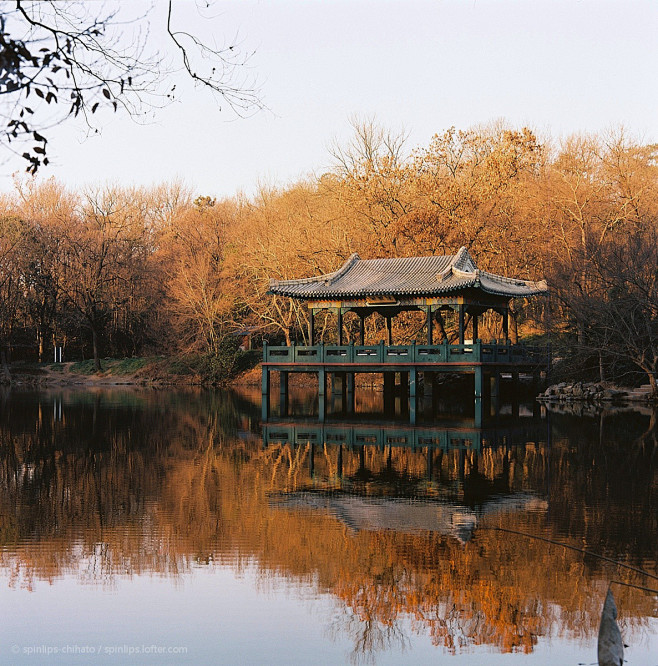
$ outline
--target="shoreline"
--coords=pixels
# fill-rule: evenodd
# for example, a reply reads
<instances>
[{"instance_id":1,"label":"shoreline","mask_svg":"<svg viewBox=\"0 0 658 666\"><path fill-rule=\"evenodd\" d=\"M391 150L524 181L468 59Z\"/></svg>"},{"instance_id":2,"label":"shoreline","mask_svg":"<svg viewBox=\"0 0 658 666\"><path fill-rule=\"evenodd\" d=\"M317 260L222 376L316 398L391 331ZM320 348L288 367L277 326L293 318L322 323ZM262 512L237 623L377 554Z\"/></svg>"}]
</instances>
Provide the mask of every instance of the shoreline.
<instances>
[{"instance_id":1,"label":"shoreline","mask_svg":"<svg viewBox=\"0 0 658 666\"><path fill-rule=\"evenodd\" d=\"M103 359L104 370L99 374L81 368L86 362L71 361L60 363L15 363L8 366L9 374L0 375L0 386L38 389L56 387L86 388L121 387L152 388L200 387L213 388L235 388L261 386L261 363L221 382L214 382L193 371L184 373L172 370L174 362L178 360L155 357L134 359ZM654 406L658 405L658 396L654 396L648 384L638 387L626 387L607 382L579 382L554 383L537 395L536 399L543 404L585 404L602 406L628 403ZM304 387L308 382L300 376L298 384ZM376 386L371 382L364 382L364 386Z\"/></svg>"}]
</instances>

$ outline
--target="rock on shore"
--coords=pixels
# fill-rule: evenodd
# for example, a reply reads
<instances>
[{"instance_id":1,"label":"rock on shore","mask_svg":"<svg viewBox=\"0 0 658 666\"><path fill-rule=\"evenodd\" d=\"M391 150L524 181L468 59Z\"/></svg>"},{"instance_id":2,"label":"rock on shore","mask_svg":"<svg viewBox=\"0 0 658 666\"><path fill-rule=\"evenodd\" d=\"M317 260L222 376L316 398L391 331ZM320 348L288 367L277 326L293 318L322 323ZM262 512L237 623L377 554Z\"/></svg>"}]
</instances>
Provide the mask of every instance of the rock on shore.
<instances>
[{"instance_id":1,"label":"rock on shore","mask_svg":"<svg viewBox=\"0 0 658 666\"><path fill-rule=\"evenodd\" d=\"M562 382L548 387L543 393L538 396L538 400L566 402L586 402L597 403L623 401L651 402L655 400L650 385L644 385L638 388L624 388L602 383L577 382L573 383Z\"/></svg>"}]
</instances>

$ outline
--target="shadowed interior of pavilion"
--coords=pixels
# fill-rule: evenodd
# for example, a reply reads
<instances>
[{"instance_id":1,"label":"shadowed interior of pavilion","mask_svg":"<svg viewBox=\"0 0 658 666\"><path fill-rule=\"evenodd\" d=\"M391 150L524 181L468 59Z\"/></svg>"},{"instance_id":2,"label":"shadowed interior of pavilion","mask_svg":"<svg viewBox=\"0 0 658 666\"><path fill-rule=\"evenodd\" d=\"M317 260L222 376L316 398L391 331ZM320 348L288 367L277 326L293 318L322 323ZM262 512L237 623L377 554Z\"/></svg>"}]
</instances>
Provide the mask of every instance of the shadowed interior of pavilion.
<instances>
[{"instance_id":1,"label":"shadowed interior of pavilion","mask_svg":"<svg viewBox=\"0 0 658 666\"><path fill-rule=\"evenodd\" d=\"M383 373L385 393L393 391L398 373L401 388L410 398L410 419L415 421L415 401L420 372L426 394L432 391L437 373L452 372L473 374L476 409L482 396L484 378L490 378L492 391L496 392L501 372L507 372L517 379L520 372L537 373L548 366L548 350L511 343L509 331L511 301L549 293L546 282L515 279L480 270L466 248L462 247L455 255L365 260L354 254L335 272L319 276L299 279L270 281L269 293L306 302L309 312L308 345L264 346L263 365L263 396L270 396L270 372L279 371L281 397L286 398L289 372L315 372L319 379L320 415L323 419L327 375L331 377L333 392L345 396L348 411L353 399L355 373ZM394 341L392 335L392 320L402 312L424 312L426 335L424 344ZM325 309L337 314L337 339L334 345L316 344L316 314ZM479 335L479 321L489 310L501 316L502 339L483 342ZM369 345L365 341L366 320L376 313L386 321L386 339ZM344 314L355 313L359 320L359 344L344 344ZM448 312L458 320L456 344L449 341L444 320ZM269 416L269 398L263 401L263 417Z\"/></svg>"}]
</instances>

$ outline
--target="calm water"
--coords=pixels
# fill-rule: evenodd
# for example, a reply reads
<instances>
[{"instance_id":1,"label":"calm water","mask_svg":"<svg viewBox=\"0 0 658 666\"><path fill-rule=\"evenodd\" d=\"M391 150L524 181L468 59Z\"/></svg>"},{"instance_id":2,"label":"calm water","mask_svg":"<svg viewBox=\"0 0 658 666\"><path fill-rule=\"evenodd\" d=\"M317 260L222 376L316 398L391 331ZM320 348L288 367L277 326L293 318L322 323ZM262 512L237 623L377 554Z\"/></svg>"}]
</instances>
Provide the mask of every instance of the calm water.
<instances>
[{"instance_id":1,"label":"calm water","mask_svg":"<svg viewBox=\"0 0 658 666\"><path fill-rule=\"evenodd\" d=\"M260 424L260 397L213 392L117 391L96 392L0 393L0 586L0 663L172 663L305 664L309 663L586 664L596 663L596 641L602 605L610 583L618 604L628 664L658 665L658 594L621 584L658 589L658 453L655 413L626 412L584 415L532 412L532 406L505 406L477 431L467 405L440 406L443 416L412 429L404 423L376 420L381 395L362 391L358 398L359 418L336 415L323 426L307 417L311 395L291 396L290 416ZM629 565L626 569L597 555Z\"/></svg>"}]
</instances>

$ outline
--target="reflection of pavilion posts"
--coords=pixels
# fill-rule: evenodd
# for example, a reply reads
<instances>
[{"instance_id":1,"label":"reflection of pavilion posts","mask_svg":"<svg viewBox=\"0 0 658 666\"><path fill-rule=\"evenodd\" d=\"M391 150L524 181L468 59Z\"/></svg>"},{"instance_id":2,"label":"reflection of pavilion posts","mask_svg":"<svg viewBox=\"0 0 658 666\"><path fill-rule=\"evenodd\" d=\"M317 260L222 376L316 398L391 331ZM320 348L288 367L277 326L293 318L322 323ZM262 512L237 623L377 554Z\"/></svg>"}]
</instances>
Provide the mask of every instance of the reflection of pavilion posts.
<instances>
[{"instance_id":1,"label":"reflection of pavilion posts","mask_svg":"<svg viewBox=\"0 0 658 666\"><path fill-rule=\"evenodd\" d=\"M530 372L538 366L537 355L531 350L509 343L509 314L513 300L547 292L547 283L513 279L479 270L465 247L454 255L411 258L364 260L353 254L336 272L316 277L270 282L270 293L306 301L309 309L309 346L293 347L264 347L263 370L263 395L269 394L269 375L270 371L318 373L321 419L326 415L326 372L332 374L332 396L342 396L343 411L352 411L354 373L383 373L385 411L392 413L395 407L395 374L399 373L401 409L415 419L417 413L418 373L422 373L426 398L435 393L431 388L435 376L440 372L474 374L474 402L477 414L482 412L482 401L489 392L489 382L483 383L483 374L510 372ZM402 312L421 312L425 319L426 344L393 344L392 319ZM315 316L320 309L337 314L337 345L315 345ZM502 317L503 342L482 343L479 336L480 319L486 311L494 311ZM385 320L387 343L365 344L365 320L375 312ZM349 312L356 314L359 319L360 345L344 344L343 316ZM450 344L442 312L456 313L457 344ZM443 344L434 344L434 323L439 329ZM471 331L471 340L466 341L467 329ZM264 407L263 415L270 411Z\"/></svg>"}]
</instances>

